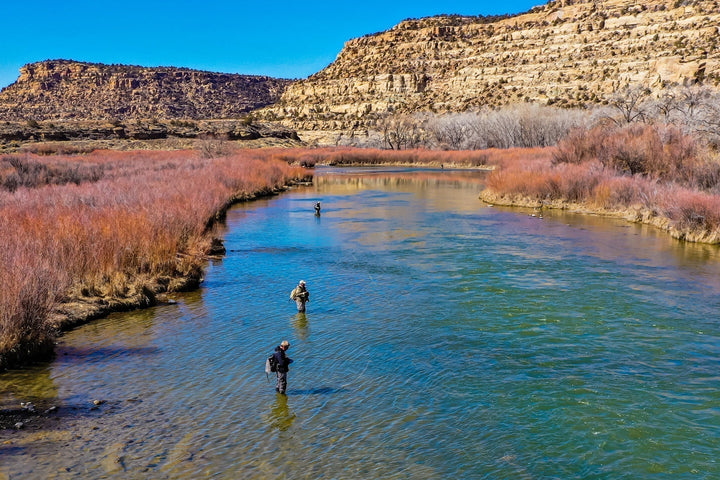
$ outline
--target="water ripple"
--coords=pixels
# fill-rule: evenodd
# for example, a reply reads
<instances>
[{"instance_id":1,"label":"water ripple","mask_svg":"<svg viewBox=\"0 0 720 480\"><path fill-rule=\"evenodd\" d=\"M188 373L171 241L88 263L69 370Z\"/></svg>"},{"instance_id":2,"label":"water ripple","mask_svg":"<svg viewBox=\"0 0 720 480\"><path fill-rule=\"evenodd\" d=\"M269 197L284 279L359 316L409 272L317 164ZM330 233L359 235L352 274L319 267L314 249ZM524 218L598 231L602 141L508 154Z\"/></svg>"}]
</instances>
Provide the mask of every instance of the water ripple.
<instances>
[{"instance_id":1,"label":"water ripple","mask_svg":"<svg viewBox=\"0 0 720 480\"><path fill-rule=\"evenodd\" d=\"M515 211L477 205L478 182L444 179L437 183L401 168L386 178L376 172L368 183L347 174L265 201L228 212L227 257L210 265L202 290L181 296L178 304L116 315L71 332L61 339L58 358L50 367L1 380L8 402L30 393L33 400L61 404L57 432L34 444L21 431L13 438L35 461L8 447L0 451L9 476L49 478L62 471L88 478L361 478L365 479L518 478L713 478L720 475L715 459L720 435L720 326L717 321L720 269L711 257L657 235L638 235L612 222L557 213L540 220ZM288 396L276 395L274 376L266 377L263 360L283 338L291 342ZM311 298L306 314L298 314L287 296L300 278L307 280ZM314 219L311 205L320 198L328 214Z\"/></svg>"}]
</instances>

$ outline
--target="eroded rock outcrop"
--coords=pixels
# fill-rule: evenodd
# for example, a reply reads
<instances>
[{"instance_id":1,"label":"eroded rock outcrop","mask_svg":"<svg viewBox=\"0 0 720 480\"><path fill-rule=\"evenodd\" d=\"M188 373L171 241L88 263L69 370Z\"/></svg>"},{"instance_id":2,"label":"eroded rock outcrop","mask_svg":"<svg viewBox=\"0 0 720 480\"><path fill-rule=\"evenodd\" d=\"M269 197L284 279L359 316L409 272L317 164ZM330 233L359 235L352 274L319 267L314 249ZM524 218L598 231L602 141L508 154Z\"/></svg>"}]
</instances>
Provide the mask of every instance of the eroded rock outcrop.
<instances>
[{"instance_id":1,"label":"eroded rock outcrop","mask_svg":"<svg viewBox=\"0 0 720 480\"><path fill-rule=\"evenodd\" d=\"M572 107L604 103L616 91L630 85L644 85L656 91L679 84L701 83L714 87L720 83L720 3L716 1L650 0L640 3L629 0L556 0L517 16L499 19L476 17L442 16L402 22L388 31L348 41L335 62L317 74L289 86L278 104L261 111L263 118L281 120L299 131L318 130L348 131L365 128L385 113L459 112L487 105L494 106L523 101Z\"/></svg>"},{"instance_id":2,"label":"eroded rock outcrop","mask_svg":"<svg viewBox=\"0 0 720 480\"><path fill-rule=\"evenodd\" d=\"M275 103L290 81L268 77L206 72L182 68L164 67L152 68L122 65L109 65L62 60L53 60L29 64L21 68L19 80L0 91L0 120L8 121L47 120L95 120L114 121L131 119L206 119L237 118L252 110Z\"/></svg>"}]
</instances>

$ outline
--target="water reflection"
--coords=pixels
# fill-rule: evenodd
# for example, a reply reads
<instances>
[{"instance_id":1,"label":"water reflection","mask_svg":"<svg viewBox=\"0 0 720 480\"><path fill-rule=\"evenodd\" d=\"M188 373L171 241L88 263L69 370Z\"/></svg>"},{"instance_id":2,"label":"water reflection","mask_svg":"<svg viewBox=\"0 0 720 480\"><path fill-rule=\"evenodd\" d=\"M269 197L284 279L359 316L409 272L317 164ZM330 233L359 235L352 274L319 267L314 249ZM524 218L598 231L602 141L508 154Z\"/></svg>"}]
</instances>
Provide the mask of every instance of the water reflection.
<instances>
[{"instance_id":1,"label":"water reflection","mask_svg":"<svg viewBox=\"0 0 720 480\"><path fill-rule=\"evenodd\" d=\"M57 405L58 395L58 386L51 376L52 370L49 364L34 366L18 370L13 370L0 374L0 409L18 409L21 402L32 402L40 410Z\"/></svg>"},{"instance_id":2,"label":"water reflection","mask_svg":"<svg viewBox=\"0 0 720 480\"><path fill-rule=\"evenodd\" d=\"M297 188L280 196L241 205L227 213L226 258L210 264L202 289L180 299L178 305L122 314L64 336L61 347L67 354L24 386L79 408L74 419L59 415L64 436L54 443L35 442L28 431L10 432L25 451L0 450L0 471L12 478L59 478L67 472L86 478L318 478L647 478L650 463L673 478L717 478L720 472L717 462L720 325L717 321L720 269L716 249L677 242L654 230L609 219L546 211L542 220L518 209L488 208L478 200L482 172L384 170L319 171L317 186ZM287 397L277 396L263 369L265 359L280 339L289 339L295 353ZM312 283L313 301L308 314L297 314L288 299L288 285L301 277ZM91 398L108 399L98 410L80 409ZM312 204L323 200L322 223L312 216ZM13 397L24 396L21 386L0 383Z\"/></svg>"},{"instance_id":3,"label":"water reflection","mask_svg":"<svg viewBox=\"0 0 720 480\"><path fill-rule=\"evenodd\" d=\"M324 203L332 202L333 197L346 194L353 195L359 192L382 191L388 189L409 193L414 197L429 201L423 208L430 207L434 210L451 211L475 211L482 205L477 200L487 175L487 171L477 170L416 170L404 168L378 170L369 168L358 168L339 173L335 170L325 173L321 170L315 177L315 189L317 193L326 194ZM354 197L352 205L333 205L333 213L336 217L338 208L343 216L352 215L361 218L363 211L353 212L353 208L362 208L365 201L362 197ZM387 201L377 207L384 209L394 209L393 201ZM392 212L379 210L378 215L384 218L392 218ZM394 206L403 205L407 201L400 201ZM467 190L472 192L470 198L466 194Z\"/></svg>"},{"instance_id":4,"label":"water reflection","mask_svg":"<svg viewBox=\"0 0 720 480\"><path fill-rule=\"evenodd\" d=\"M296 416L290 409L287 396L278 393L275 398L275 402L272 406L266 420L271 428L281 431L285 431L289 429L295 420Z\"/></svg>"},{"instance_id":5,"label":"water reflection","mask_svg":"<svg viewBox=\"0 0 720 480\"><path fill-rule=\"evenodd\" d=\"M309 325L306 313L298 313L293 316L291 322L296 332L298 338L302 340L307 340L309 333Z\"/></svg>"},{"instance_id":6,"label":"water reflection","mask_svg":"<svg viewBox=\"0 0 720 480\"><path fill-rule=\"evenodd\" d=\"M559 210L546 210L543 219L526 216L520 220L527 230L548 237L561 237L557 247L562 247L562 254L590 253L604 260L646 266L680 267L683 271L675 272L687 277L690 282L697 274L706 277L720 287L720 279L716 274L716 267L720 262L720 245L709 245L680 241L673 238L664 231L649 225L629 222L622 219L591 215L578 215ZM516 208L496 207L500 211L506 211L514 215L525 210ZM572 228L565 230L565 226Z\"/></svg>"}]
</instances>

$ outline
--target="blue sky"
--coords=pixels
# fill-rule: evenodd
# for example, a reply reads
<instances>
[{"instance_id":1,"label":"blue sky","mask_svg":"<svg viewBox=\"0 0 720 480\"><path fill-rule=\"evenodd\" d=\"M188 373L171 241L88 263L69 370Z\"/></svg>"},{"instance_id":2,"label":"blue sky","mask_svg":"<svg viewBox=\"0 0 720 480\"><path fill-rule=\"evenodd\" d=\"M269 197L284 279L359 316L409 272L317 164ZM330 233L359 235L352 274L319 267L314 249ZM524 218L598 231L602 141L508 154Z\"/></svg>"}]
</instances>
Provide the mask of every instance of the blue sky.
<instances>
[{"instance_id":1,"label":"blue sky","mask_svg":"<svg viewBox=\"0 0 720 480\"><path fill-rule=\"evenodd\" d=\"M0 89L16 81L21 65L48 59L64 59L111 64L127 64L147 66L174 66L219 72L266 75L287 78L303 78L322 69L333 61L347 40L387 29L407 18L416 18L440 14L487 15L522 12L546 2L542 0L510 0L505 2L436 0L393 1L369 0L361 2L309 2L221 0L163 2L130 0L111 2L100 0L85 1L9 0L2 6L3 20L0 30Z\"/></svg>"}]
</instances>

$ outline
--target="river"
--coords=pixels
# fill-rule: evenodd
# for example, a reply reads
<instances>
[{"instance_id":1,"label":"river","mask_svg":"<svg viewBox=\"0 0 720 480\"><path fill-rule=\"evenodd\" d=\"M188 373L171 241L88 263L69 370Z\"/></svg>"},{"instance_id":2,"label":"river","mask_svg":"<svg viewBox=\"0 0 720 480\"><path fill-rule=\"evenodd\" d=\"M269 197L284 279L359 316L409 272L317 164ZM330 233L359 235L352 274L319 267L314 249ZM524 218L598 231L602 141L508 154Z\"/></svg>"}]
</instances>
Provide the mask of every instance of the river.
<instances>
[{"instance_id":1,"label":"river","mask_svg":"<svg viewBox=\"0 0 720 480\"><path fill-rule=\"evenodd\" d=\"M134 312L114 314L61 336L54 362L0 375L1 407L31 400L40 408L58 407L40 429L0 430L0 470L7 478L330 479L557 479L720 478L720 248L683 243L649 227L606 218L486 206L479 201L483 172L393 168L342 169L320 168L312 185L230 209L223 233L228 255L209 264L201 290L177 296L177 303ZM264 360L284 338L291 342L288 396L277 395L263 370ZM306 314L297 314L288 294L301 278L306 280L311 296ZM322 201L322 216L313 216L315 201Z\"/></svg>"}]
</instances>

